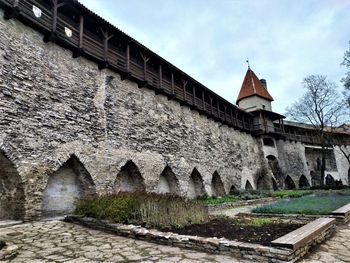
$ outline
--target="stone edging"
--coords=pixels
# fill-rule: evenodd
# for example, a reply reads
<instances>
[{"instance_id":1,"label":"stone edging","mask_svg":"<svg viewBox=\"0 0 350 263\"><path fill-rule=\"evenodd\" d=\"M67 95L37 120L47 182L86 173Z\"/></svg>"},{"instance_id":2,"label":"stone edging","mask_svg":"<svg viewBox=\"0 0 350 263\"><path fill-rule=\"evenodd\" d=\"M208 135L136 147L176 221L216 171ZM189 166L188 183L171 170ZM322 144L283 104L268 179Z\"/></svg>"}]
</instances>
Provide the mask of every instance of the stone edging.
<instances>
[{"instance_id":1,"label":"stone edging","mask_svg":"<svg viewBox=\"0 0 350 263\"><path fill-rule=\"evenodd\" d=\"M126 237L144 240L161 244L202 251L212 253L224 254L242 258L250 259L259 262L294 262L307 253L310 247L321 242L330 236L333 232L334 226L327 228L318 235L313 238L311 242L296 250L294 250L287 248L278 248L229 240L224 238L208 238L195 236L181 235L169 232L162 232L157 230L144 228L139 226L131 225L127 225L112 223L106 220L100 220L79 216L65 216L65 221L104 231Z\"/></svg>"},{"instance_id":2,"label":"stone edging","mask_svg":"<svg viewBox=\"0 0 350 263\"><path fill-rule=\"evenodd\" d=\"M208 211L209 213L221 210L223 210L237 207L244 206L252 205L261 204L272 202L280 199L280 197L267 197L265 198L256 199L250 200L245 200L234 202L229 202L221 204L209 204L204 206L208 209Z\"/></svg>"}]
</instances>

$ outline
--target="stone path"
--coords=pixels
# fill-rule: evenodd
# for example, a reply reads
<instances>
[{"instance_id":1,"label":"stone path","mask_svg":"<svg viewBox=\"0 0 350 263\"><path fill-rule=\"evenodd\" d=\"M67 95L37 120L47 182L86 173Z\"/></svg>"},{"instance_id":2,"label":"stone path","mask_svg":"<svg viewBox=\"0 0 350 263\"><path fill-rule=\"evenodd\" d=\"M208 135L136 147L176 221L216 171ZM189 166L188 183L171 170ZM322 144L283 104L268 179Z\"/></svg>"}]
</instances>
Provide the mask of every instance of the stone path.
<instances>
[{"instance_id":1,"label":"stone path","mask_svg":"<svg viewBox=\"0 0 350 263\"><path fill-rule=\"evenodd\" d=\"M71 263L90 262L180 262L234 262L249 263L249 261L235 259L228 256L210 254L168 246L159 245L152 243L121 237L109 234L56 220L56 221L37 222L24 224L0 229L1 236L7 234L11 241L20 247L18 256L13 259L4 262L19 263L36 262L34 263L49 262L67 262Z\"/></svg>"},{"instance_id":2,"label":"stone path","mask_svg":"<svg viewBox=\"0 0 350 263\"><path fill-rule=\"evenodd\" d=\"M306 256L306 257L298 262L302 263L345 263L343 262L350 263L350 222L346 223L348 224L337 227L337 231L334 237L322 244L314 251Z\"/></svg>"},{"instance_id":3,"label":"stone path","mask_svg":"<svg viewBox=\"0 0 350 263\"><path fill-rule=\"evenodd\" d=\"M227 256L204 253L168 246L159 245L152 243L121 237L95 230L89 229L84 227L56 220L54 221L46 221L23 224L0 229L0 235L6 235L6 237L19 246L19 253L16 258L3 262L10 263L18 263L31 262L35 263L48 262L67 262L71 263L90 262L181 262L210 262L253 263L247 260L237 259ZM350 221L348 224L338 227L335 236L319 247L305 258L299 261L301 263L350 263Z\"/></svg>"}]
</instances>

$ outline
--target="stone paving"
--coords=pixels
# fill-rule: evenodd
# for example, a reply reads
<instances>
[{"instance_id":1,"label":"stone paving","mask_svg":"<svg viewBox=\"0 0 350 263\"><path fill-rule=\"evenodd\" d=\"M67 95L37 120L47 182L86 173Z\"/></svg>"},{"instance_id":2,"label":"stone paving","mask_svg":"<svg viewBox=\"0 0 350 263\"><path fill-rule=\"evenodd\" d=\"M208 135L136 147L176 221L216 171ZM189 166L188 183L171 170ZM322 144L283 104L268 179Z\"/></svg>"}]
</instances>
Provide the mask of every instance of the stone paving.
<instances>
[{"instance_id":1,"label":"stone paving","mask_svg":"<svg viewBox=\"0 0 350 263\"><path fill-rule=\"evenodd\" d=\"M159 245L152 243L121 237L95 230L90 229L76 225L56 220L30 223L0 229L1 235L7 234L11 241L20 247L18 256L13 259L4 262L18 263L33 262L37 263L42 262L67 262L71 263L88 262L179 262L185 263L196 262L234 262L249 263L250 261L232 258L232 257L221 255L210 254L168 246Z\"/></svg>"},{"instance_id":2,"label":"stone paving","mask_svg":"<svg viewBox=\"0 0 350 263\"><path fill-rule=\"evenodd\" d=\"M19 254L13 259L4 262L12 263L33 262L37 263L44 262L67 262L71 263L88 262L186 262L228 262L253 263L248 260L236 259L229 256L210 254L168 246L159 245L152 243L121 237L95 230L57 220L28 223L5 228L0 228L0 235L6 235L6 238L19 246ZM338 227L336 235L319 247L299 263L335 263L350 262L350 221L348 224Z\"/></svg>"}]
</instances>

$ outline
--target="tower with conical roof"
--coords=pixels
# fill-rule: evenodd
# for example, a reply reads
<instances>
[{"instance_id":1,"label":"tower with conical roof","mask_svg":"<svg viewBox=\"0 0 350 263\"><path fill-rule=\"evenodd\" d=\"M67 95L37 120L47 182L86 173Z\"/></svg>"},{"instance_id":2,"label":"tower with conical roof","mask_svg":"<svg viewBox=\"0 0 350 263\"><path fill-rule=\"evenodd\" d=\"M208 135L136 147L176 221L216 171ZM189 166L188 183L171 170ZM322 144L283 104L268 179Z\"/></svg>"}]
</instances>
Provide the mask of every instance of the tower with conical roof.
<instances>
[{"instance_id":1,"label":"tower with conical roof","mask_svg":"<svg viewBox=\"0 0 350 263\"><path fill-rule=\"evenodd\" d=\"M284 116L279 114L272 111L272 107L271 103L273 99L267 89L266 80L262 79L260 81L251 68L248 65L248 69L244 78L236 103L238 107L253 114L255 116L253 120L253 126L255 131L259 134L273 134L278 133L280 134L283 130L283 122Z\"/></svg>"},{"instance_id":2,"label":"tower with conical roof","mask_svg":"<svg viewBox=\"0 0 350 263\"><path fill-rule=\"evenodd\" d=\"M244 110L249 111L253 111L259 109L264 109L270 111L272 111L271 103L273 100L272 96L268 92L266 84L266 80L263 79L259 80L253 71L248 67L243 83L236 102L237 105Z\"/></svg>"}]
</instances>

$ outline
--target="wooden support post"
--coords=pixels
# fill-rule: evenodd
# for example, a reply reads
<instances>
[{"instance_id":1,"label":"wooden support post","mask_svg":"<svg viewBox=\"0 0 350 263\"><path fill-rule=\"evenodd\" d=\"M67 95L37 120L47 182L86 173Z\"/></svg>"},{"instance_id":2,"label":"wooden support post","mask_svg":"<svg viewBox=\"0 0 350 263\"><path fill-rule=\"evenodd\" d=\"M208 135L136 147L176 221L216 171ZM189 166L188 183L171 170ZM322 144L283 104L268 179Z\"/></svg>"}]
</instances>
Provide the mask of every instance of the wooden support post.
<instances>
[{"instance_id":1,"label":"wooden support post","mask_svg":"<svg viewBox=\"0 0 350 263\"><path fill-rule=\"evenodd\" d=\"M143 83L142 81L139 85L140 89L142 87L144 87L148 85L147 76L147 63L149 60L150 59L141 53L141 56L144 62L143 65Z\"/></svg>"},{"instance_id":2,"label":"wooden support post","mask_svg":"<svg viewBox=\"0 0 350 263\"><path fill-rule=\"evenodd\" d=\"M230 112L231 124L235 126L236 126L236 121L235 123L232 111L232 107L230 107Z\"/></svg>"},{"instance_id":3,"label":"wooden support post","mask_svg":"<svg viewBox=\"0 0 350 263\"><path fill-rule=\"evenodd\" d=\"M130 72L130 44L128 43L126 47L126 71L129 72Z\"/></svg>"},{"instance_id":4,"label":"wooden support post","mask_svg":"<svg viewBox=\"0 0 350 263\"><path fill-rule=\"evenodd\" d=\"M186 91L187 81L186 81L182 79L183 87L183 97L185 104L187 103L186 98Z\"/></svg>"},{"instance_id":5,"label":"wooden support post","mask_svg":"<svg viewBox=\"0 0 350 263\"><path fill-rule=\"evenodd\" d=\"M175 95L175 88L174 79L174 75L172 71L171 76L171 89L172 95Z\"/></svg>"},{"instance_id":6,"label":"wooden support post","mask_svg":"<svg viewBox=\"0 0 350 263\"><path fill-rule=\"evenodd\" d=\"M220 120L220 111L219 106L219 102L217 99L217 111L218 117Z\"/></svg>"},{"instance_id":7,"label":"wooden support post","mask_svg":"<svg viewBox=\"0 0 350 263\"><path fill-rule=\"evenodd\" d=\"M193 106L196 106L196 100L195 99L196 97L195 92L196 94L195 90L195 86L193 86L193 90L192 94L193 92L192 96L193 94L192 102Z\"/></svg>"},{"instance_id":8,"label":"wooden support post","mask_svg":"<svg viewBox=\"0 0 350 263\"><path fill-rule=\"evenodd\" d=\"M162 84L163 80L162 79L162 66L160 63L159 68L159 89L162 90L163 89Z\"/></svg>"},{"instance_id":9,"label":"wooden support post","mask_svg":"<svg viewBox=\"0 0 350 263\"><path fill-rule=\"evenodd\" d=\"M227 123L227 116L226 115L227 111L227 107L228 106L224 105L224 119Z\"/></svg>"},{"instance_id":10,"label":"wooden support post","mask_svg":"<svg viewBox=\"0 0 350 263\"><path fill-rule=\"evenodd\" d=\"M114 36L108 34L108 31L103 31L101 28L102 35L103 33L104 52L104 56L103 61L100 62L98 66L99 69L101 70L108 67L109 66L108 57L108 41Z\"/></svg>"},{"instance_id":11,"label":"wooden support post","mask_svg":"<svg viewBox=\"0 0 350 263\"><path fill-rule=\"evenodd\" d=\"M127 43L126 48L126 63L125 72L122 72L121 75L121 80L129 79L131 77L130 64L130 43Z\"/></svg>"},{"instance_id":12,"label":"wooden support post","mask_svg":"<svg viewBox=\"0 0 350 263\"><path fill-rule=\"evenodd\" d=\"M19 15L20 11L19 9L18 2L20 0L13 0L12 3L11 7L5 7L4 19L5 18L7 20L15 18Z\"/></svg>"},{"instance_id":13,"label":"wooden support post","mask_svg":"<svg viewBox=\"0 0 350 263\"><path fill-rule=\"evenodd\" d=\"M206 111L205 102L205 94L203 89L202 94L202 99L203 111Z\"/></svg>"},{"instance_id":14,"label":"wooden support post","mask_svg":"<svg viewBox=\"0 0 350 263\"><path fill-rule=\"evenodd\" d=\"M213 105L212 101L213 103L213 99L210 95L209 97L210 101L211 113L213 115L214 115L213 110Z\"/></svg>"},{"instance_id":15,"label":"wooden support post","mask_svg":"<svg viewBox=\"0 0 350 263\"><path fill-rule=\"evenodd\" d=\"M78 48L73 51L73 58L75 58L80 57L83 53L83 43L84 25L84 16L82 15L80 16L79 25L79 37Z\"/></svg>"},{"instance_id":16,"label":"wooden support post","mask_svg":"<svg viewBox=\"0 0 350 263\"><path fill-rule=\"evenodd\" d=\"M48 42L53 41L56 39L57 35L56 28L57 30L57 22L58 12L58 8L64 6L65 4L64 2L58 3L59 0L51 0L52 6L52 18L51 31L44 35L44 42Z\"/></svg>"}]
</instances>

